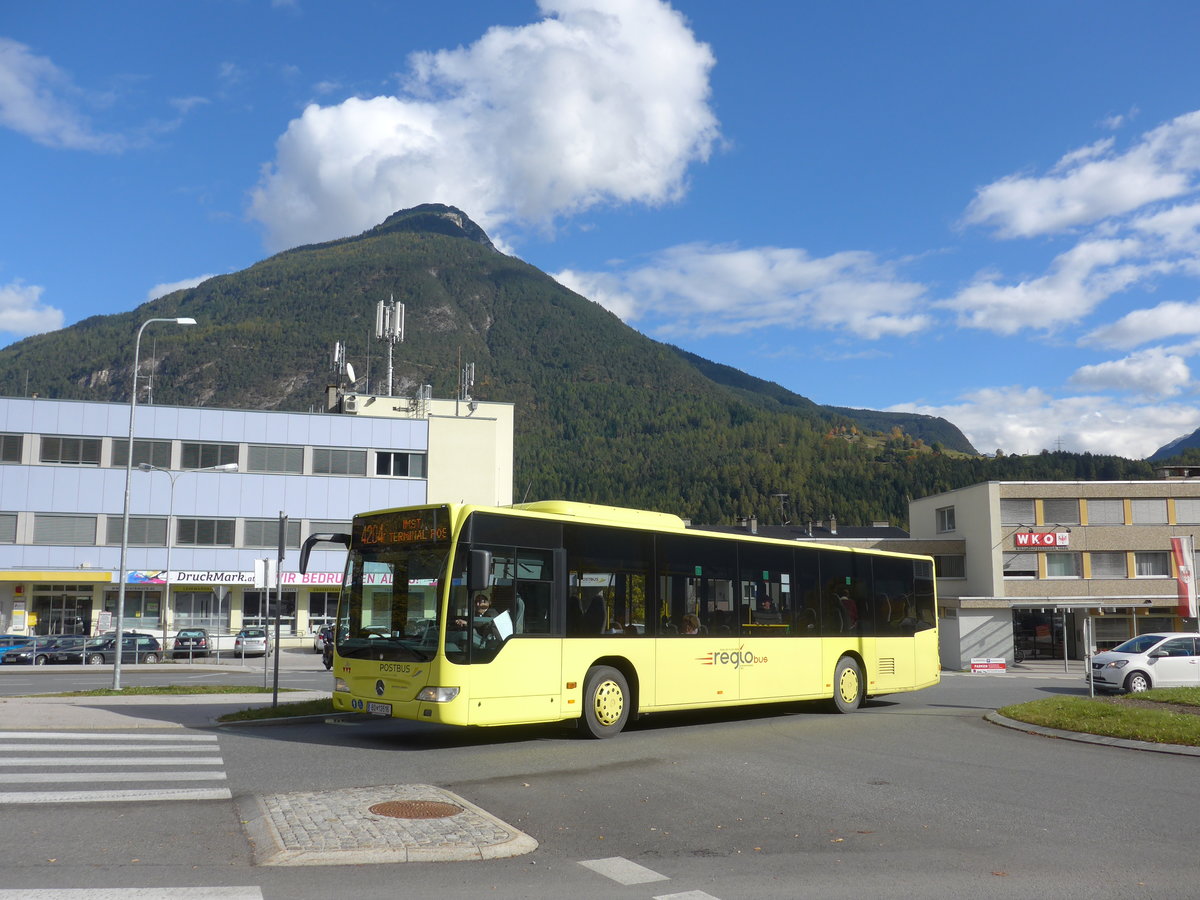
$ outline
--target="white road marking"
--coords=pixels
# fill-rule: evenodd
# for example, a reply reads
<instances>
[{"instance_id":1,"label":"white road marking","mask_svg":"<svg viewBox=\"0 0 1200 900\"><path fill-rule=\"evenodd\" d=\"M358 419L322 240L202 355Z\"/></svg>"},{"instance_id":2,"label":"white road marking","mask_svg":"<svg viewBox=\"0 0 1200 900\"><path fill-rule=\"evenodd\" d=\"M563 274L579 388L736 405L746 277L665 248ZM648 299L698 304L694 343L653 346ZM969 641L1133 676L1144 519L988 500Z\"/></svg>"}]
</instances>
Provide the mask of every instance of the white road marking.
<instances>
[{"instance_id":1,"label":"white road marking","mask_svg":"<svg viewBox=\"0 0 1200 900\"><path fill-rule=\"evenodd\" d=\"M669 880L668 877L621 857L613 857L597 860L579 861L581 865L601 875L624 885L642 884L651 882Z\"/></svg>"}]
</instances>

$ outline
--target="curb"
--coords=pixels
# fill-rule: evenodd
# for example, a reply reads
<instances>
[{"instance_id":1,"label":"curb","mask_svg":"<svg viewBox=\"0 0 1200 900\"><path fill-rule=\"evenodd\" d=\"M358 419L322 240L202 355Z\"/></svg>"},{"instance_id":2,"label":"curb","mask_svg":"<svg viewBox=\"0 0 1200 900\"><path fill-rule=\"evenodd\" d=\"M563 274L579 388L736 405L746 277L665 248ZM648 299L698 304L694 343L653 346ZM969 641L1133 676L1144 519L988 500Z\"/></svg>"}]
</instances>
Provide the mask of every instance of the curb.
<instances>
[{"instance_id":1,"label":"curb","mask_svg":"<svg viewBox=\"0 0 1200 900\"><path fill-rule=\"evenodd\" d=\"M985 720L997 725L1030 734L1091 744L1141 751L1183 756L1200 757L1200 747L1139 741L1070 731L1034 725L1007 718L994 711L983 716Z\"/></svg>"}]
</instances>

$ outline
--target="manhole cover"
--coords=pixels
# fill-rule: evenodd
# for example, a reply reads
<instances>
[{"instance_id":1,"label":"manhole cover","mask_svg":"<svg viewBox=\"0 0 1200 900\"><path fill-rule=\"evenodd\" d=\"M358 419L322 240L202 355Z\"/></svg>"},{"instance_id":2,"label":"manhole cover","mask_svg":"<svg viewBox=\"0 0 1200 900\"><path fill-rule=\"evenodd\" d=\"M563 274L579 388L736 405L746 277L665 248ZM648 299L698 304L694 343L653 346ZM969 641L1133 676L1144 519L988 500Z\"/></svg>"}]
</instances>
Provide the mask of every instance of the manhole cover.
<instances>
[{"instance_id":1,"label":"manhole cover","mask_svg":"<svg viewBox=\"0 0 1200 900\"><path fill-rule=\"evenodd\" d=\"M451 803L437 801L417 800L386 801L369 807L369 812L380 816L409 819L431 819L449 817L463 812L463 808Z\"/></svg>"}]
</instances>

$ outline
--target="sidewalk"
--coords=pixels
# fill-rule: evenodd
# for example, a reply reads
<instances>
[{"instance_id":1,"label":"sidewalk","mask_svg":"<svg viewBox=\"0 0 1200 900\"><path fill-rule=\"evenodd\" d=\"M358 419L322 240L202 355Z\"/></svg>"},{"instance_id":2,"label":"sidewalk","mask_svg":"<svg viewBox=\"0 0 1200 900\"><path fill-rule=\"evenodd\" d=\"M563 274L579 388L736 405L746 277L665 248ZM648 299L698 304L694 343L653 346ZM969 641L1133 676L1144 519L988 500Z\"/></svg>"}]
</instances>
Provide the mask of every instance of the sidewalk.
<instances>
[{"instance_id":1,"label":"sidewalk","mask_svg":"<svg viewBox=\"0 0 1200 900\"><path fill-rule=\"evenodd\" d=\"M221 715L252 707L271 706L272 693L249 693L245 694L208 694L88 697L30 697L0 698L0 735L5 731L61 731L70 730L196 728L214 726ZM329 693L322 691L280 691L279 705L329 697Z\"/></svg>"}]
</instances>

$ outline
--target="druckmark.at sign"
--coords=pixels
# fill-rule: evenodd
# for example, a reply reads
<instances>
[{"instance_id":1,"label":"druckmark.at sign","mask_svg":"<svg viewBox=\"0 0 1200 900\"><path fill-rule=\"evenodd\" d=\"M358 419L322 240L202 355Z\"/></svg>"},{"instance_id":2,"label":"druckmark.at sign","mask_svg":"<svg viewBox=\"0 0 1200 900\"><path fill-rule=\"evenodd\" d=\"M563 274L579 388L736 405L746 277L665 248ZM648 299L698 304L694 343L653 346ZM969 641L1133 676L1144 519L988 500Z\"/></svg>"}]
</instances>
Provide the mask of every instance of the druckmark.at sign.
<instances>
[{"instance_id":1,"label":"druckmark.at sign","mask_svg":"<svg viewBox=\"0 0 1200 900\"><path fill-rule=\"evenodd\" d=\"M170 579L171 585L241 585L252 586L254 582L254 571L221 571L211 570L203 571L173 570ZM342 573L311 572L302 574L294 572L284 572L279 576L283 585L341 587ZM166 582L166 572L161 571L132 571L128 573L127 584L162 584ZM392 582L390 576L370 575L366 579L367 583L384 584Z\"/></svg>"}]
</instances>

